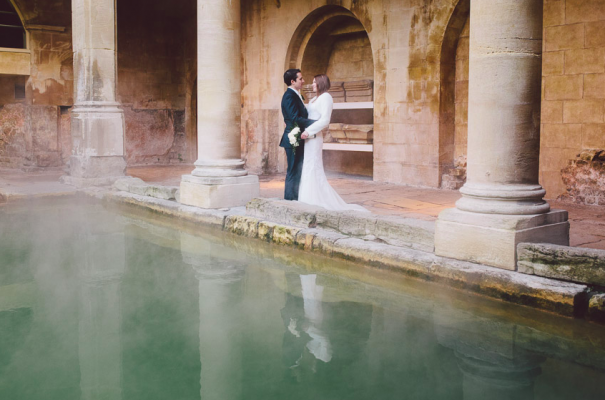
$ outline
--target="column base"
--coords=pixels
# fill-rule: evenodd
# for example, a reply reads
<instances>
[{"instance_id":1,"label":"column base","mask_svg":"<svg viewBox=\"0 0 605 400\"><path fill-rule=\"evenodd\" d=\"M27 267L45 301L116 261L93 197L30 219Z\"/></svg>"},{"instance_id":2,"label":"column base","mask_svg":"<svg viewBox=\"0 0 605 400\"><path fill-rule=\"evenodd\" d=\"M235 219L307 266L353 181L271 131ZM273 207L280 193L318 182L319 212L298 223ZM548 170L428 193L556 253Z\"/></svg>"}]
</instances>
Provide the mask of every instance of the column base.
<instances>
[{"instance_id":1,"label":"column base","mask_svg":"<svg viewBox=\"0 0 605 400\"><path fill-rule=\"evenodd\" d=\"M445 210L440 214L435 227L435 253L440 256L474 262L509 270L517 270L516 248L518 243L526 242L537 243L549 243L569 246L569 226L567 210L552 210L548 213L535 215L512 215L482 214L463 211L454 208Z\"/></svg>"},{"instance_id":2,"label":"column base","mask_svg":"<svg viewBox=\"0 0 605 400\"><path fill-rule=\"evenodd\" d=\"M260 195L260 188L258 177L254 175L249 175L238 177L199 177L191 175L183 175L180 187L180 201L182 204L210 209L243 206L247 204L251 199Z\"/></svg>"},{"instance_id":3,"label":"column base","mask_svg":"<svg viewBox=\"0 0 605 400\"><path fill-rule=\"evenodd\" d=\"M123 156L71 156L69 164L69 175L62 176L59 180L63 183L77 187L106 186L113 184L116 180L125 177L126 163Z\"/></svg>"}]
</instances>

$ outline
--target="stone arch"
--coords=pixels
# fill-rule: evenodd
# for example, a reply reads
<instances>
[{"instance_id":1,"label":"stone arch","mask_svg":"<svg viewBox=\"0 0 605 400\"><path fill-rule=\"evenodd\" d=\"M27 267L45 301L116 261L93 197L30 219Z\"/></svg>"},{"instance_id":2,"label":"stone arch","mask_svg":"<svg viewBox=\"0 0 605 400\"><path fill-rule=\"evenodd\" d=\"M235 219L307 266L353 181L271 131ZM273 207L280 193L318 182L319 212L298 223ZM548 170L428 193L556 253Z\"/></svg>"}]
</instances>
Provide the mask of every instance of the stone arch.
<instances>
[{"instance_id":1,"label":"stone arch","mask_svg":"<svg viewBox=\"0 0 605 400\"><path fill-rule=\"evenodd\" d=\"M373 154L372 149L373 135L371 131L374 120L374 111L371 103L374 99L373 94L373 84L375 75L374 55L368 29L355 13L341 6L329 5L317 8L304 18L292 36L286 56L285 69L301 68L308 84L302 89L305 97L312 97L310 83L314 75L325 73L329 75L332 82L331 93L336 103L365 103L358 106L349 105L339 108L336 104L332 117L332 123L343 124L341 129L333 129L324 140L330 145L324 145L324 163L327 171L369 176L373 176ZM350 147L351 144L358 144L366 146ZM344 150L344 144L349 145L348 150Z\"/></svg>"},{"instance_id":2,"label":"stone arch","mask_svg":"<svg viewBox=\"0 0 605 400\"><path fill-rule=\"evenodd\" d=\"M465 103L456 100L465 92L468 97L468 90L464 91L459 86L457 91L457 70L467 67L468 63L457 63L457 54L460 50L461 38L469 21L470 11L470 0L460 0L453 10L447 25L441 47L440 66L439 140L439 167L441 179L441 187L453 189L458 189L464 181L459 174L465 173L459 169L455 172L456 146L456 136L461 134L460 129L456 133L456 116L460 117L465 111L460 105ZM458 103L459 109L455 110ZM458 71L459 76L461 71Z\"/></svg>"},{"instance_id":3,"label":"stone arch","mask_svg":"<svg viewBox=\"0 0 605 400\"><path fill-rule=\"evenodd\" d=\"M348 18L354 19L363 26L363 22L352 12L345 8L340 6L330 5L326 5L318 8L305 17L295 31L291 39L287 52L285 69L301 67L305 51L311 39L322 26L326 26L326 22L330 21L331 23ZM364 29L367 33L368 31L364 25Z\"/></svg>"}]
</instances>

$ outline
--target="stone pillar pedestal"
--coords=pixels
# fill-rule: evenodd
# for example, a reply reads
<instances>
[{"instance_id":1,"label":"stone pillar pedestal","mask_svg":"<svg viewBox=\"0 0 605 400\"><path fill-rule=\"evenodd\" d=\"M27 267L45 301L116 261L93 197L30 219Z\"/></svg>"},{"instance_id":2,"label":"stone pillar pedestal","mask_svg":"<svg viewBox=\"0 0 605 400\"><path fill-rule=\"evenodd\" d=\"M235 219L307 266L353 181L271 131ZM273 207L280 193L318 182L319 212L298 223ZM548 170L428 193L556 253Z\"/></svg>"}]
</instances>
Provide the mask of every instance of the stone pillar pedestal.
<instances>
[{"instance_id":1,"label":"stone pillar pedestal","mask_svg":"<svg viewBox=\"0 0 605 400\"><path fill-rule=\"evenodd\" d=\"M69 167L69 175L63 177L61 181L78 187L108 185L125 174L126 163L124 159L124 136L125 126L123 112L116 101L116 43L115 0L72 0L72 20L74 59L75 104L71 113L72 117L71 129L73 149Z\"/></svg>"},{"instance_id":2,"label":"stone pillar pedestal","mask_svg":"<svg viewBox=\"0 0 605 400\"><path fill-rule=\"evenodd\" d=\"M543 200L545 192L538 183L539 161L541 88L542 0L525 0L513 3L505 0L484 0L472 3L470 16L473 25L470 40L468 135L468 157L467 182L460 191L463 196L456 204L456 208L442 212L436 224L435 248L438 255L477 262L510 270L516 270L516 245L520 242L543 242L569 245L569 225L566 211L551 211L548 203Z\"/></svg>"},{"instance_id":3,"label":"stone pillar pedestal","mask_svg":"<svg viewBox=\"0 0 605 400\"><path fill-rule=\"evenodd\" d=\"M197 0L198 40L198 119L198 157L195 170L189 175L184 175L181 184L181 203L204 208L215 208L241 206L259 195L258 177L248 175L241 157L241 108L240 27L240 0Z\"/></svg>"}]
</instances>

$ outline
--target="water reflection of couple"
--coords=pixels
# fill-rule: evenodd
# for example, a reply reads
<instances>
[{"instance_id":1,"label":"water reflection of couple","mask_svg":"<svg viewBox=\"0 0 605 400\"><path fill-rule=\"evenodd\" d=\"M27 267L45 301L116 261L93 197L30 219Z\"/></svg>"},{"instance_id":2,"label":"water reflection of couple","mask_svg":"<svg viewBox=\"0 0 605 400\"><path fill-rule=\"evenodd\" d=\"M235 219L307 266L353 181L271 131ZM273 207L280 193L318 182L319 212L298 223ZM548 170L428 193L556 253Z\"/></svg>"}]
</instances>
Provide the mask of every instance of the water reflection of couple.
<instances>
[{"instance_id":1,"label":"water reflection of couple","mask_svg":"<svg viewBox=\"0 0 605 400\"><path fill-rule=\"evenodd\" d=\"M327 302L324 286L318 283L319 276L314 274L301 275L287 274L288 290L285 307L280 311L285 328L282 351L282 359L284 364L298 381L304 380L304 376L324 372L330 370L337 371L345 365L351 365L363 354L370 333L372 309L372 305L345 301ZM332 380L330 384L338 384Z\"/></svg>"}]
</instances>

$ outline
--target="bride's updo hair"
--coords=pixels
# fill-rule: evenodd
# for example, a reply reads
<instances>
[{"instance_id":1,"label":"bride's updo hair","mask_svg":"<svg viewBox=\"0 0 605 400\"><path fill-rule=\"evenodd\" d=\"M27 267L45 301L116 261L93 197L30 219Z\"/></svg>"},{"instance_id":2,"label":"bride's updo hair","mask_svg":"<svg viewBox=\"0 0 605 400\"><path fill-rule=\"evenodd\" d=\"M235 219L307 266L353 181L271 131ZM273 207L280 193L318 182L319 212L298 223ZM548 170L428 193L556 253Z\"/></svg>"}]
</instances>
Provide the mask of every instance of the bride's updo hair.
<instances>
[{"instance_id":1,"label":"bride's updo hair","mask_svg":"<svg viewBox=\"0 0 605 400\"><path fill-rule=\"evenodd\" d=\"M318 96L326 92L330 89L331 85L329 77L325 74L319 74L314 77L317 87L317 96Z\"/></svg>"}]
</instances>

